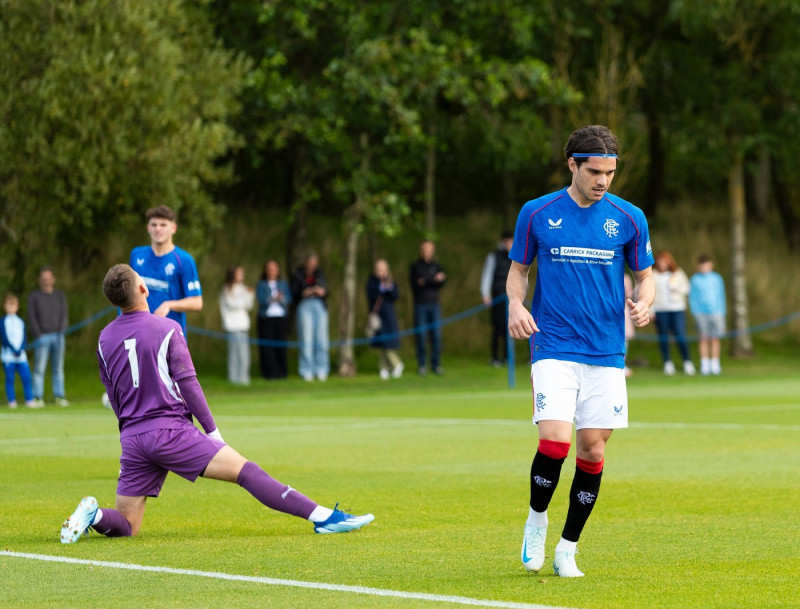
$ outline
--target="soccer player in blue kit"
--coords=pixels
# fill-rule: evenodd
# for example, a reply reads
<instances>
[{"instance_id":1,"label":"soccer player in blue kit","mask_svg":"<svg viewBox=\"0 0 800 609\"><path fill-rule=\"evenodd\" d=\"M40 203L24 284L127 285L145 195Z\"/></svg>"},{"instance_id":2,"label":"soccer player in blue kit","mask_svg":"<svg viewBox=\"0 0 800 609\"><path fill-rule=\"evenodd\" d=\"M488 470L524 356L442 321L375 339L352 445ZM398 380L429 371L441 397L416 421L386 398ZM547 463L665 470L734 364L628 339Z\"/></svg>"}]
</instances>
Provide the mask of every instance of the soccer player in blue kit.
<instances>
[{"instance_id":1,"label":"soccer player in blue kit","mask_svg":"<svg viewBox=\"0 0 800 609\"><path fill-rule=\"evenodd\" d=\"M603 468L605 446L614 429L628 427L628 406L624 372L625 332L625 298L623 275L627 264L633 272L638 288L638 301L627 300L633 323L639 327L647 325L655 291L651 268L654 263L645 216L639 208L607 191L617 168L618 140L607 127L592 125L573 131L564 149L572 180L571 186L525 203L519 215L510 257L512 262L507 281L509 305L509 334L516 339L530 338L532 368L533 420L538 427L539 443L530 472L530 510L524 529L521 557L526 570L537 572L543 567L548 520L547 511L571 444L573 422L576 429L576 468L570 492L567 518L552 561L555 574L562 577L583 577L575 562L578 540L598 496ZM535 258L537 262L536 284L530 313L523 306L528 290L528 273Z\"/></svg>"},{"instance_id":2,"label":"soccer player in blue kit","mask_svg":"<svg viewBox=\"0 0 800 609\"><path fill-rule=\"evenodd\" d=\"M203 302L201 286L195 261L190 254L173 243L173 237L177 230L176 215L172 208L162 205L146 211L147 229L152 244L135 248L131 251L129 264L144 280L149 290L148 302L151 314L172 319L179 323L185 335L186 331L186 312L202 310Z\"/></svg>"},{"instance_id":3,"label":"soccer player in blue kit","mask_svg":"<svg viewBox=\"0 0 800 609\"><path fill-rule=\"evenodd\" d=\"M199 477L237 483L267 507L311 521L315 533L340 533L358 529L373 521L373 514L355 516L319 505L293 488L269 476L259 465L246 459L223 441L199 384L188 348L178 322L150 314L147 301L149 293L146 283L129 265L119 264L109 270L103 282L103 292L112 305L120 307L122 314L101 330L97 352L100 375L119 423L121 454L115 509L99 507L95 497L85 496L61 528L61 543L75 543L90 528L108 537L136 536L141 528L147 497L158 497L168 472L173 472L193 482ZM191 420L196 418L206 433L201 432Z\"/></svg>"}]
</instances>

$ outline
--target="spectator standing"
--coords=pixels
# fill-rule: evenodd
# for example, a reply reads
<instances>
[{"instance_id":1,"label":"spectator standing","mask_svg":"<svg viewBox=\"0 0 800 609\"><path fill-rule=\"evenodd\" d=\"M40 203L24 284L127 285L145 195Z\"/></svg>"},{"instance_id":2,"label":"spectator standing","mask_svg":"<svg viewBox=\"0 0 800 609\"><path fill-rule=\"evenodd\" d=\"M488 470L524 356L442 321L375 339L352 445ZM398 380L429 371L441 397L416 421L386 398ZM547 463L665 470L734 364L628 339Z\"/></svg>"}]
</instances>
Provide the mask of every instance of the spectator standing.
<instances>
[{"instance_id":1,"label":"spectator standing","mask_svg":"<svg viewBox=\"0 0 800 609\"><path fill-rule=\"evenodd\" d=\"M250 353L249 334L251 323L250 313L254 303L254 290L244 284L244 269L241 265L227 269L224 284L219 297L219 302L223 328L228 335L228 357L227 361L228 379L231 383L242 385L248 385L250 381Z\"/></svg>"},{"instance_id":2,"label":"spectator standing","mask_svg":"<svg viewBox=\"0 0 800 609\"><path fill-rule=\"evenodd\" d=\"M56 279L52 267L46 266L39 269L39 289L30 293L27 305L27 316L31 334L35 341L34 354L34 365L32 377L34 399L38 405L43 405L44 389L44 379L48 358L51 362L52 387L55 403L62 407L70 405L65 396L64 356L65 352L65 333L68 323L67 298L63 291L55 288Z\"/></svg>"},{"instance_id":3,"label":"spectator standing","mask_svg":"<svg viewBox=\"0 0 800 609\"><path fill-rule=\"evenodd\" d=\"M277 341L285 343L288 338L288 308L292 301L292 296L290 288L286 281L281 278L280 264L275 260L271 259L266 262L262 276L257 286L258 312L258 338L263 341ZM269 345L261 344L259 348L261 376L265 379L281 379L286 378L288 373L287 360L287 346Z\"/></svg>"},{"instance_id":4,"label":"spectator standing","mask_svg":"<svg viewBox=\"0 0 800 609\"><path fill-rule=\"evenodd\" d=\"M398 353L400 342L398 334L398 322L395 307L399 294L398 287L391 274L389 266L386 260L380 259L375 262L373 274L368 278L365 288L370 311L377 313L381 321L381 326L372 340L371 344L380 350L380 364L379 372L380 378L386 380L391 377L398 378L403 374L404 365Z\"/></svg>"},{"instance_id":5,"label":"spectator standing","mask_svg":"<svg viewBox=\"0 0 800 609\"><path fill-rule=\"evenodd\" d=\"M669 335L673 334L683 361L683 372L688 375L694 375L696 371L690 357L686 336L686 318L687 298L690 287L688 277L669 251L664 250L656 254L653 274L656 290L655 300L652 307L652 311L659 337L659 345L665 375L675 375L676 369L670 355Z\"/></svg>"},{"instance_id":6,"label":"spectator standing","mask_svg":"<svg viewBox=\"0 0 800 609\"><path fill-rule=\"evenodd\" d=\"M506 296L506 282L511 263L508 255L513 245L513 233L505 229L501 234L495 251L489 253L486 257L481 278L480 289L484 304L488 306L499 296ZM507 340L507 299L503 298L490 307L490 319L492 327L490 346L490 364L495 367L499 367L505 364L508 345ZM498 352L498 346L502 346L502 351Z\"/></svg>"},{"instance_id":7,"label":"spectator standing","mask_svg":"<svg viewBox=\"0 0 800 609\"><path fill-rule=\"evenodd\" d=\"M446 275L439 263L434 259L435 251L435 244L430 240L423 240L420 246L420 257L410 265L410 282L413 294L414 306L414 327L428 326L427 330L418 330L416 337L416 353L419 375L427 375L427 350L426 337L430 340L431 352L431 367L435 374L442 375L444 371L440 363L442 335L440 324L441 312L439 301L439 292L446 280Z\"/></svg>"},{"instance_id":8,"label":"spectator standing","mask_svg":"<svg viewBox=\"0 0 800 609\"><path fill-rule=\"evenodd\" d=\"M304 264L294 271L291 281L292 296L297 304L297 327L298 339L301 344L299 356L299 374L305 381L311 381L315 378L321 381L326 381L330 371L329 342L329 320L326 302L328 292L326 278L319 266L319 260L317 254L311 253L306 258Z\"/></svg>"},{"instance_id":9,"label":"spectator standing","mask_svg":"<svg viewBox=\"0 0 800 609\"><path fill-rule=\"evenodd\" d=\"M720 340L725 331L726 299L724 282L723 277L713 270L714 266L712 258L706 254L701 254L698 258L697 272L692 276L690 281L689 304L691 312L694 316L699 336L699 349L701 361L701 375L707 375L711 374L716 375L721 374L720 353Z\"/></svg>"},{"instance_id":10,"label":"spectator standing","mask_svg":"<svg viewBox=\"0 0 800 609\"><path fill-rule=\"evenodd\" d=\"M41 404L34 400L31 378L31 374L26 353L26 330L24 321L17 314L19 307L19 300L15 294L7 294L4 299L4 310L6 314L0 324L0 333L2 344L0 355L5 375L5 389L10 408L17 408L15 389L15 375L19 375L22 382L26 406L30 408L40 408Z\"/></svg>"}]
</instances>

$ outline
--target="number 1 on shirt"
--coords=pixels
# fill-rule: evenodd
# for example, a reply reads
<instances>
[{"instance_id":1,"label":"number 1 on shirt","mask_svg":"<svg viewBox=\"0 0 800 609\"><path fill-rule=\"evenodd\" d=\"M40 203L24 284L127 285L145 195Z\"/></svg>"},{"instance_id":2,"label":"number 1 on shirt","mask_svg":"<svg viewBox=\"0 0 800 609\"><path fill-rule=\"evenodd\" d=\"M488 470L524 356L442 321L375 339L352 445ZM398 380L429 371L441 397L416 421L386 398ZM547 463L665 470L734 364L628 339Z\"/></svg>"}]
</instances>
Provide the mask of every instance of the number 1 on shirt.
<instances>
[{"instance_id":1,"label":"number 1 on shirt","mask_svg":"<svg viewBox=\"0 0 800 609\"><path fill-rule=\"evenodd\" d=\"M139 374L138 361L136 353L136 338L124 339L124 347L128 353L128 359L130 364L132 377L133 386L138 389L139 385Z\"/></svg>"}]
</instances>

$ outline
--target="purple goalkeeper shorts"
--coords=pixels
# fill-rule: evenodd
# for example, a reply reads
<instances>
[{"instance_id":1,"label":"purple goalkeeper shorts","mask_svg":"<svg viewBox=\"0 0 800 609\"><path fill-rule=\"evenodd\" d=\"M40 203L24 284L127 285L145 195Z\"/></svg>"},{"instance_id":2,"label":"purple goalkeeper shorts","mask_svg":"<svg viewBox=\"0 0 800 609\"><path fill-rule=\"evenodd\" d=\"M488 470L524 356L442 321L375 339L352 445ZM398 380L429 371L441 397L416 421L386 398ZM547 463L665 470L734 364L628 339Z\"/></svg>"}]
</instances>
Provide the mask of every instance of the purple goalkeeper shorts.
<instances>
[{"instance_id":1,"label":"purple goalkeeper shorts","mask_svg":"<svg viewBox=\"0 0 800 609\"><path fill-rule=\"evenodd\" d=\"M117 489L117 495L135 497L144 496L157 497L169 470L193 483L213 458L226 445L207 436L188 422L186 425L176 429L159 429L121 438L122 454L120 458L120 473Z\"/></svg>"}]
</instances>

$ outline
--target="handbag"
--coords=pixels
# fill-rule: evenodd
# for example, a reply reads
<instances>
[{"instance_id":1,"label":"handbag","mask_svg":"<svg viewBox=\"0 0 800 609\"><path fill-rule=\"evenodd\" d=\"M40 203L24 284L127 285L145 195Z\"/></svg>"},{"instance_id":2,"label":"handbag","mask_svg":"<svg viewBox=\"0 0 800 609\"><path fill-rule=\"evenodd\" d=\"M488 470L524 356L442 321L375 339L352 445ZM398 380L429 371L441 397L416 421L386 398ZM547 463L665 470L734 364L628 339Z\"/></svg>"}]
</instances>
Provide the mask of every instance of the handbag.
<instances>
[{"instance_id":1,"label":"handbag","mask_svg":"<svg viewBox=\"0 0 800 609\"><path fill-rule=\"evenodd\" d=\"M368 338L373 338L380 330L382 326L382 321L377 311L380 309L383 299L382 295L377 299L373 308L368 315L365 329L365 333Z\"/></svg>"}]
</instances>

